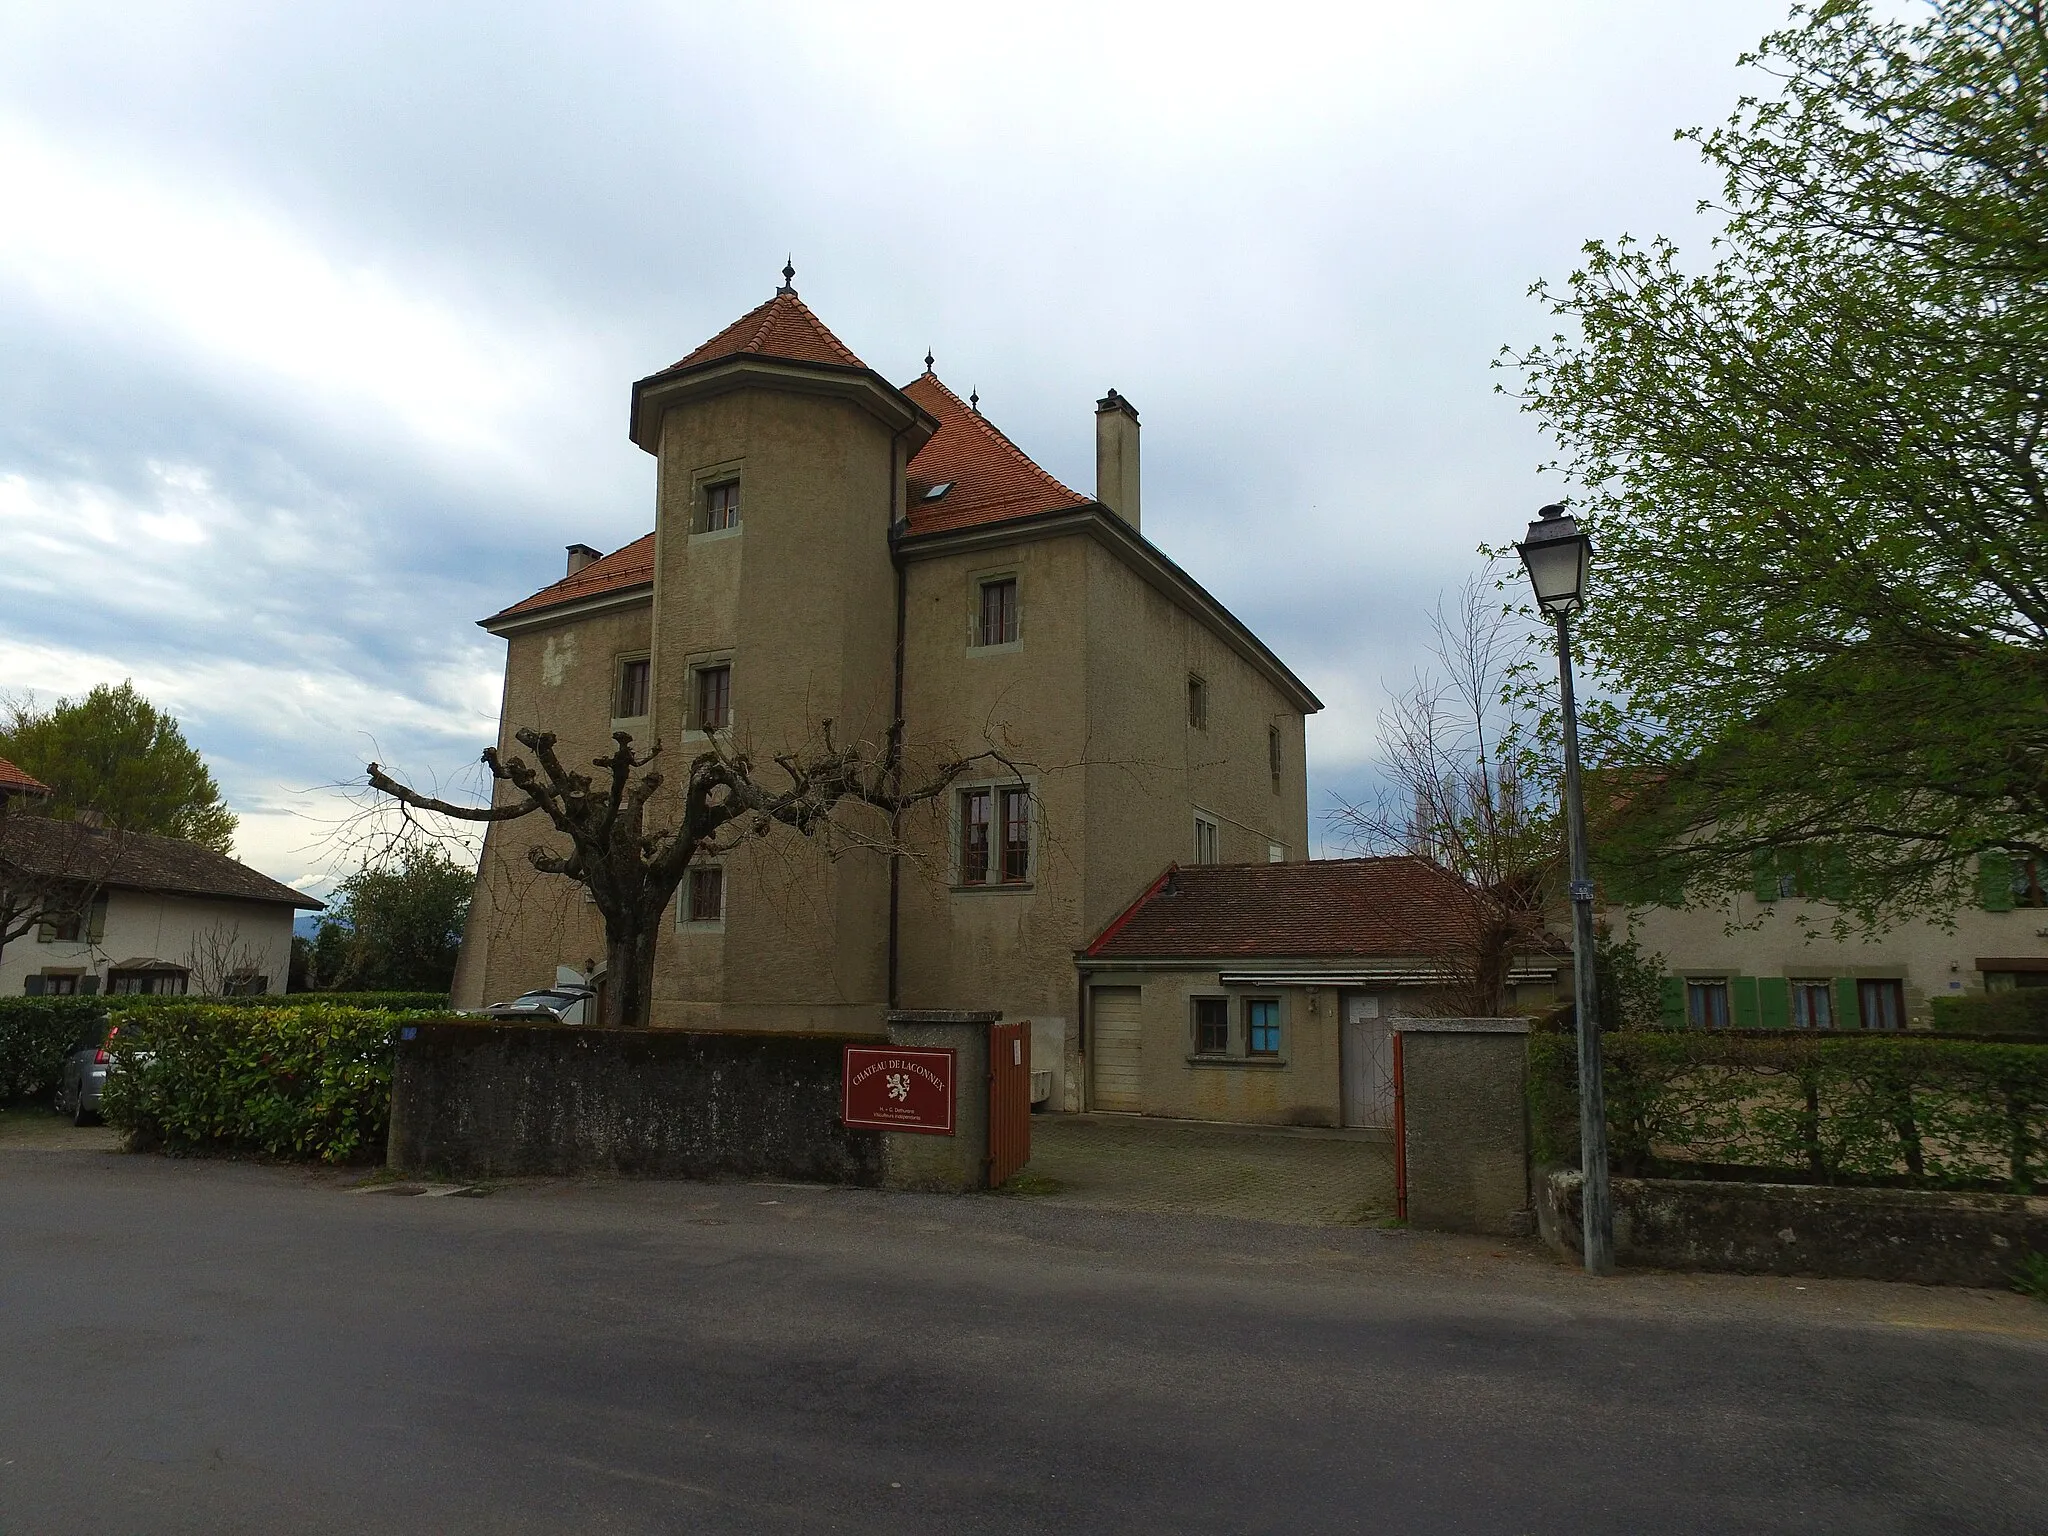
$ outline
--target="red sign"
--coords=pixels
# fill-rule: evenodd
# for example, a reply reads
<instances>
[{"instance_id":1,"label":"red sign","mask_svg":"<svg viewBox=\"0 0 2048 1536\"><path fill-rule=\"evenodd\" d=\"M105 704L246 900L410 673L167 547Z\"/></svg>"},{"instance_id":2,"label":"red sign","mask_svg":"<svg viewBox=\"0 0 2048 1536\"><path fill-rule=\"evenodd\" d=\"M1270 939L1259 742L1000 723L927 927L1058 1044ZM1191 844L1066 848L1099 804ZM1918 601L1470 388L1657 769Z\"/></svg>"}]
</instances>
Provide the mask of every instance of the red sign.
<instances>
[{"instance_id":1,"label":"red sign","mask_svg":"<svg viewBox=\"0 0 2048 1536\"><path fill-rule=\"evenodd\" d=\"M954 1050L948 1049L865 1047L849 1045L844 1050L842 1093L842 1121L849 1127L948 1135L954 1135Z\"/></svg>"}]
</instances>

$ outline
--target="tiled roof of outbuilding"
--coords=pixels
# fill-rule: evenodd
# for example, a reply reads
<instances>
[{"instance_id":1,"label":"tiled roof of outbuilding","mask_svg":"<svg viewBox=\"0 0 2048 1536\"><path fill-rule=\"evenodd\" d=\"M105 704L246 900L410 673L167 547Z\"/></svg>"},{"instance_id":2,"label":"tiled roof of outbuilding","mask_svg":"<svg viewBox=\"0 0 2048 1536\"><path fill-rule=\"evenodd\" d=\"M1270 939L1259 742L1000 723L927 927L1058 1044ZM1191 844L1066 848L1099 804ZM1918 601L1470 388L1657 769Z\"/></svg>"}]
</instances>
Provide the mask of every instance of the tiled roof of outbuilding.
<instances>
[{"instance_id":1,"label":"tiled roof of outbuilding","mask_svg":"<svg viewBox=\"0 0 2048 1536\"><path fill-rule=\"evenodd\" d=\"M1420 857L1398 856L1275 864L1173 866L1086 949L1090 959L1432 957L1471 942L1476 927L1476 898L1461 880Z\"/></svg>"},{"instance_id":2,"label":"tiled roof of outbuilding","mask_svg":"<svg viewBox=\"0 0 2048 1536\"><path fill-rule=\"evenodd\" d=\"M25 815L0 818L0 855L43 877L84 879L108 886L192 896L237 899L318 910L325 904L234 860L193 843L158 835L92 828L75 821Z\"/></svg>"},{"instance_id":3,"label":"tiled roof of outbuilding","mask_svg":"<svg viewBox=\"0 0 2048 1536\"><path fill-rule=\"evenodd\" d=\"M1091 499L1070 489L1041 468L989 421L928 371L903 389L903 393L940 422L939 430L912 459L909 468L909 529L912 534L942 531L1086 505ZM938 500L924 501L925 492L950 481L951 488Z\"/></svg>"},{"instance_id":4,"label":"tiled roof of outbuilding","mask_svg":"<svg viewBox=\"0 0 2048 1536\"><path fill-rule=\"evenodd\" d=\"M0 793L49 794L49 788L7 760L0 758Z\"/></svg>"},{"instance_id":5,"label":"tiled roof of outbuilding","mask_svg":"<svg viewBox=\"0 0 2048 1536\"><path fill-rule=\"evenodd\" d=\"M652 583L654 570L654 535L650 533L548 586L481 622L487 625L506 618Z\"/></svg>"}]
</instances>

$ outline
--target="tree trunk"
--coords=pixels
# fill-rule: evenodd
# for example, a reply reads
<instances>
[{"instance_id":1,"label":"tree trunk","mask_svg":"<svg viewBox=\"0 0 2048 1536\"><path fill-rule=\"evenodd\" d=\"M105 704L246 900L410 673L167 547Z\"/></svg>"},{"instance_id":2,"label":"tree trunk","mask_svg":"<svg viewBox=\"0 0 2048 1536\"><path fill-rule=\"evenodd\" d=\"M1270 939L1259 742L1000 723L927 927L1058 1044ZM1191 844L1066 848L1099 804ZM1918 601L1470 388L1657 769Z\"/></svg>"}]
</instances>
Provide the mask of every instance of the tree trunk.
<instances>
[{"instance_id":1,"label":"tree trunk","mask_svg":"<svg viewBox=\"0 0 2048 1536\"><path fill-rule=\"evenodd\" d=\"M613 1027L645 1027L650 1023L652 973L659 924L630 918L618 921L607 920L607 967L603 1024Z\"/></svg>"}]
</instances>

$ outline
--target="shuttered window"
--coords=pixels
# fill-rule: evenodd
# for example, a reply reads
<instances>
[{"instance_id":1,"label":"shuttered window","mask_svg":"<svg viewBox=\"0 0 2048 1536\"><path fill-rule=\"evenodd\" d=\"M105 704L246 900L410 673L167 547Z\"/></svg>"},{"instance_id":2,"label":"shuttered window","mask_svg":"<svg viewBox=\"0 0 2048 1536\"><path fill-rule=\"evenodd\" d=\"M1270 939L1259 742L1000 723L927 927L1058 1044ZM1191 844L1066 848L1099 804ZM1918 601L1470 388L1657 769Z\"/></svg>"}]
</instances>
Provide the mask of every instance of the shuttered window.
<instances>
[{"instance_id":1,"label":"shuttered window","mask_svg":"<svg viewBox=\"0 0 2048 1536\"><path fill-rule=\"evenodd\" d=\"M1727 979L1687 979L1686 984L1686 1019L1689 1027L1709 1029L1732 1027L1729 985Z\"/></svg>"},{"instance_id":2,"label":"shuttered window","mask_svg":"<svg viewBox=\"0 0 2048 1536\"><path fill-rule=\"evenodd\" d=\"M1832 981L1825 979L1807 979L1791 981L1792 1023L1794 1028L1823 1030L1836 1028Z\"/></svg>"}]
</instances>

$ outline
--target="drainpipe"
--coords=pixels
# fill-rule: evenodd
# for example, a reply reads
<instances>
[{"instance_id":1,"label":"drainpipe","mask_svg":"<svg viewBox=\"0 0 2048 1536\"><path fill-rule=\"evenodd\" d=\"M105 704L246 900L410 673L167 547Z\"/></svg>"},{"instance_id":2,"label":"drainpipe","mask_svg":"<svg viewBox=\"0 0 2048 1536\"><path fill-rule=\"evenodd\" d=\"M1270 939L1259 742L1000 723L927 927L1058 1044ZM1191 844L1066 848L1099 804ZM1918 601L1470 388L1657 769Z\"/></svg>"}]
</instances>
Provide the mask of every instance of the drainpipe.
<instances>
[{"instance_id":1,"label":"drainpipe","mask_svg":"<svg viewBox=\"0 0 2048 1536\"><path fill-rule=\"evenodd\" d=\"M891 727L898 759L892 771L891 795L900 798L902 783L901 763L906 653L907 592L907 565L898 548L900 529L896 517L899 480L905 473L901 451L903 433L899 431L892 440L888 539L895 578L895 615ZM901 810L899 805L891 813L887 955L887 1008L893 1012L901 1007L900 982ZM903 528L907 528L907 504Z\"/></svg>"}]
</instances>

